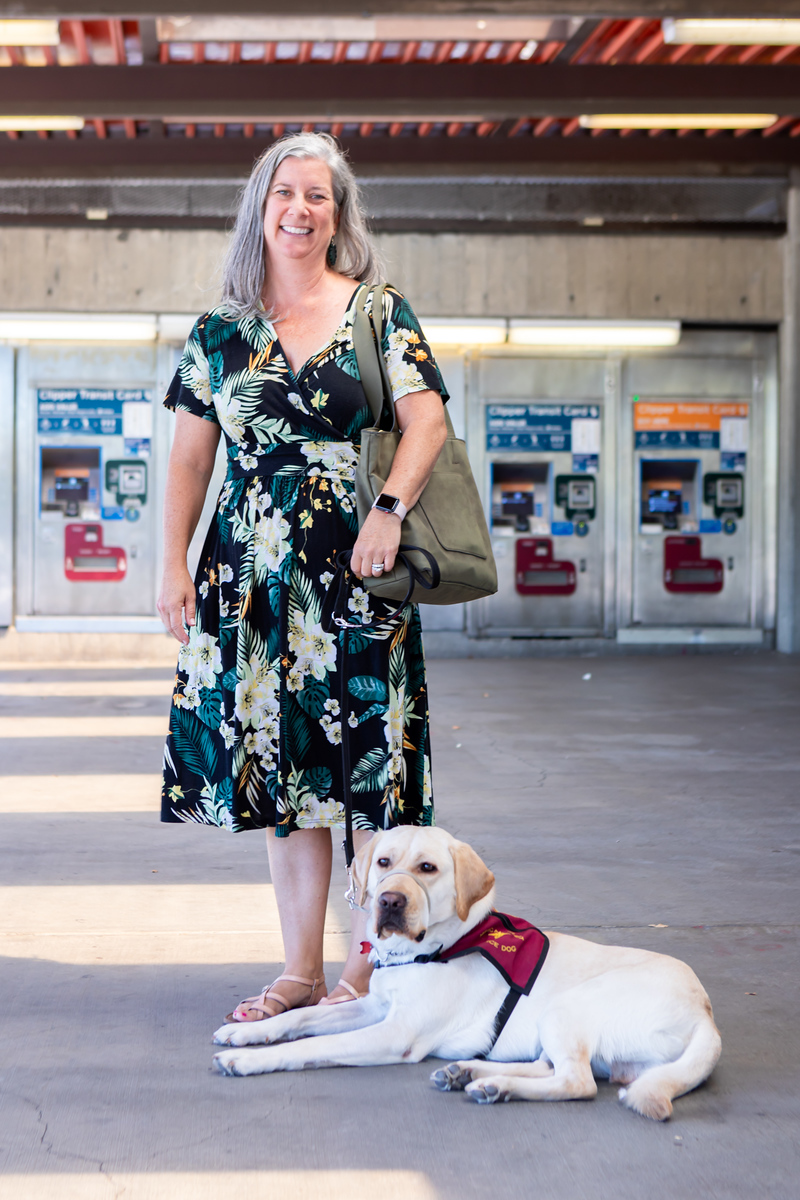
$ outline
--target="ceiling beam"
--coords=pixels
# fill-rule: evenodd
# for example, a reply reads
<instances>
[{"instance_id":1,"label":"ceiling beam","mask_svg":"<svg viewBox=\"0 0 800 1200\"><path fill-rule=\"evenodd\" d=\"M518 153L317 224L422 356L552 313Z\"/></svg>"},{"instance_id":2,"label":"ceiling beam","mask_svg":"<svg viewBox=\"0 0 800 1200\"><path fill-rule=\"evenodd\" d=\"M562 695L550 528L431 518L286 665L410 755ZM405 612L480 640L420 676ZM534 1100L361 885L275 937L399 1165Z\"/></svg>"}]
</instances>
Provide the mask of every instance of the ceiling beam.
<instances>
[{"instance_id":1,"label":"ceiling beam","mask_svg":"<svg viewBox=\"0 0 800 1200\"><path fill-rule=\"evenodd\" d=\"M493 170L508 168L556 166L563 170L571 166L665 168L672 170L696 166L767 166L783 168L800 166L800 137L707 138L697 135L679 139L666 135L659 138L635 137L567 138L425 137L378 137L343 139L344 148L356 170L435 168ZM113 174L139 174L143 171L172 174L221 171L227 174L248 174L256 157L272 144L268 138L184 138L140 137L136 139L42 140L25 136L2 145L0 172L5 178L33 175L65 178Z\"/></svg>"},{"instance_id":2,"label":"ceiling beam","mask_svg":"<svg viewBox=\"0 0 800 1200\"><path fill-rule=\"evenodd\" d=\"M800 114L800 66L577 66L480 63L430 65L270 64L141 66L136 68L92 66L26 68L11 66L0 71L0 110L5 116L68 115L105 119L169 119L191 121L297 121L500 120L524 116L566 116L603 112L774 112L779 115Z\"/></svg>"}]
</instances>

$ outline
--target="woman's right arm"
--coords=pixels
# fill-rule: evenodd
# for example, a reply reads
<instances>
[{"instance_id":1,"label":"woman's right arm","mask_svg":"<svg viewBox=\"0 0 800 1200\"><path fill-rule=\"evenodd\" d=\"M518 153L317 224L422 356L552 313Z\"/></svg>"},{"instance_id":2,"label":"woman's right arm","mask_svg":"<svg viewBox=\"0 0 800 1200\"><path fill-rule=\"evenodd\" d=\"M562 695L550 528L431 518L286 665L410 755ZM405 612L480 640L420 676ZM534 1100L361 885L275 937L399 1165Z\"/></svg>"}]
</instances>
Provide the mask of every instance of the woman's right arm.
<instances>
[{"instance_id":1,"label":"woman's right arm","mask_svg":"<svg viewBox=\"0 0 800 1200\"><path fill-rule=\"evenodd\" d=\"M164 556L162 582L157 608L165 627L179 642L186 644L189 639L184 625L193 626L195 622L195 587L187 566L187 551L201 514L209 482L213 471L220 429L216 423L179 410L175 414L176 425L173 445L169 460L164 503Z\"/></svg>"}]
</instances>

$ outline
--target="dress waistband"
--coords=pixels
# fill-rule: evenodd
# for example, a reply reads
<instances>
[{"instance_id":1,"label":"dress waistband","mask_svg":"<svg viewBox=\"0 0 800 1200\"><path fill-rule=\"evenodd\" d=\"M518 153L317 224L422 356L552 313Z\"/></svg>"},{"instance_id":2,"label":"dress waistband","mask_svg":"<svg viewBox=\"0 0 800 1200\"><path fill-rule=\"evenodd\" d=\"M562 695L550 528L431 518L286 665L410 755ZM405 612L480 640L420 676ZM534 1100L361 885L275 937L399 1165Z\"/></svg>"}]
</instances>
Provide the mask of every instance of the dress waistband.
<instances>
[{"instance_id":1,"label":"dress waistband","mask_svg":"<svg viewBox=\"0 0 800 1200\"><path fill-rule=\"evenodd\" d=\"M305 475L314 469L325 472L329 471L337 458L337 450L343 446L354 447L352 442L331 442L314 444L317 446L330 447L331 464L325 461L328 456L323 449L320 453L309 455L302 452L299 446L293 445L278 446L268 451L255 454L239 454L234 458L228 458L227 479L243 479L273 476L288 468L300 469Z\"/></svg>"}]
</instances>

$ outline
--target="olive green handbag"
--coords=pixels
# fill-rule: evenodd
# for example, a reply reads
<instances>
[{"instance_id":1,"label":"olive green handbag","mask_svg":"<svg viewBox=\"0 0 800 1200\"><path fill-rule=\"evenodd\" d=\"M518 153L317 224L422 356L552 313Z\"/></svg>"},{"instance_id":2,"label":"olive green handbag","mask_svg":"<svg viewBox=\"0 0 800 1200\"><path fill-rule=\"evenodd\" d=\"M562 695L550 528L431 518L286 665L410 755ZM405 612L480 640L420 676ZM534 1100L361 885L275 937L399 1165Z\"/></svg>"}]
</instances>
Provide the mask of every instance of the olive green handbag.
<instances>
[{"instance_id":1,"label":"olive green handbag","mask_svg":"<svg viewBox=\"0 0 800 1200\"><path fill-rule=\"evenodd\" d=\"M457 438L445 406L447 438L429 480L415 506L409 510L402 524L400 554L393 570L378 577L364 577L363 586L373 595L388 601L451 605L496 593L497 576L484 512L463 441ZM392 389L381 347L383 286L374 288L371 319L365 311L366 288L357 296L353 329L353 344L360 377L376 425L362 430L360 454L355 478L358 519L362 526L376 498L384 489L401 435L396 418ZM391 417L391 428L381 428L383 416Z\"/></svg>"}]
</instances>

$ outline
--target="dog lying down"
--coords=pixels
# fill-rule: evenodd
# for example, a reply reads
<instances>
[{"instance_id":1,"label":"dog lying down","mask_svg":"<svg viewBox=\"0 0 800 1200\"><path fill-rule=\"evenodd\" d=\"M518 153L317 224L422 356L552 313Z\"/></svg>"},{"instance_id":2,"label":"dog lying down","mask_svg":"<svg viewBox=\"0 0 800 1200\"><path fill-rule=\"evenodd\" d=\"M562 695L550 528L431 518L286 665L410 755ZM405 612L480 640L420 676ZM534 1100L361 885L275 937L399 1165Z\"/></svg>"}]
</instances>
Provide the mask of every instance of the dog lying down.
<instances>
[{"instance_id":1,"label":"dog lying down","mask_svg":"<svg viewBox=\"0 0 800 1200\"><path fill-rule=\"evenodd\" d=\"M374 970L367 997L344 1004L297 1009L262 1021L222 1025L214 1043L232 1047L215 1055L215 1068L231 1076L335 1066L366 1066L422 1061L427 1055L452 1061L430 1077L441 1091L465 1091L477 1101L590 1099L597 1095L596 1076L622 1085L618 1096L625 1106L651 1119L666 1120L672 1112L672 1100L702 1084L718 1061L721 1044L708 997L693 971L680 960L648 951L600 945L560 933L542 934L522 921L493 913L494 876L474 851L439 828L398 827L375 835L354 860L353 879L358 905L366 907ZM441 961L453 946L458 956ZM478 938L477 953L467 943Z\"/></svg>"}]
</instances>

